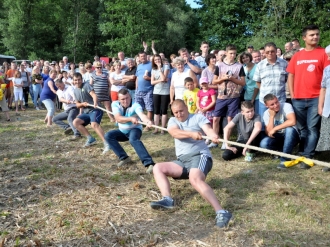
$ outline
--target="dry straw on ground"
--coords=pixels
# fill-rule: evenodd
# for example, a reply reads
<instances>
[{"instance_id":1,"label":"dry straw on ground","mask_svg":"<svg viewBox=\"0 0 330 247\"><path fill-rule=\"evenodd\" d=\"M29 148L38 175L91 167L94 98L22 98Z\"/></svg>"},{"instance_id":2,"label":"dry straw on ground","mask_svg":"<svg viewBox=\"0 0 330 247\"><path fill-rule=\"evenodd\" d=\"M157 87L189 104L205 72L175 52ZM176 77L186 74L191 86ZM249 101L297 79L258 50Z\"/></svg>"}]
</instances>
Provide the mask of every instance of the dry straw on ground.
<instances>
[{"instance_id":1,"label":"dry straw on ground","mask_svg":"<svg viewBox=\"0 0 330 247\"><path fill-rule=\"evenodd\" d=\"M160 198L159 191L152 176L145 174L145 170L129 143L122 144L135 162L121 169L117 169L115 165L118 161L113 153L101 157L102 145L99 139L99 144L86 149L81 148L85 140L75 142L69 141L58 127L47 129L42 122L45 111L28 110L8 124L1 115L0 124L1 147L0 155L0 246L201 246L330 246L330 224L329 173L321 173L321 168L316 166L306 172L295 167L284 172L277 171L278 160L272 160L269 155L259 154L252 163L246 163L243 158L230 162L222 161L220 148L212 150L214 157L214 167L207 180L225 208L233 212L234 218L228 229L220 230L214 226L214 211L191 187L188 181L171 181L173 196L176 201L176 208L169 212L152 211L149 207L149 202ZM169 135L155 136L149 132L143 134L143 141L156 162L175 159L173 139ZM105 116L102 126L107 131L115 127ZM329 153L317 157L328 161Z\"/></svg>"}]
</instances>

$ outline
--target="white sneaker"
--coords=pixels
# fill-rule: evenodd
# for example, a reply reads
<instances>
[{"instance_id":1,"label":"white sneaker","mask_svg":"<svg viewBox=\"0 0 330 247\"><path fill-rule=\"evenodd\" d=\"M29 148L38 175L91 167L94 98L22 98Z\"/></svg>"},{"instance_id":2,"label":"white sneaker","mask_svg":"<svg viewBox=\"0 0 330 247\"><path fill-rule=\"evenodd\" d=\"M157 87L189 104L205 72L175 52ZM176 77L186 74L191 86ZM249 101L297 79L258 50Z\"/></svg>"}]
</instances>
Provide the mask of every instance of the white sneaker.
<instances>
[{"instance_id":1,"label":"white sneaker","mask_svg":"<svg viewBox=\"0 0 330 247\"><path fill-rule=\"evenodd\" d=\"M226 148L225 143L222 143L221 150L225 150Z\"/></svg>"},{"instance_id":2,"label":"white sneaker","mask_svg":"<svg viewBox=\"0 0 330 247\"><path fill-rule=\"evenodd\" d=\"M111 150L110 146L109 145L105 145L103 150L102 155L104 155Z\"/></svg>"},{"instance_id":3,"label":"white sneaker","mask_svg":"<svg viewBox=\"0 0 330 247\"><path fill-rule=\"evenodd\" d=\"M34 108L37 110L40 110L40 108L38 107Z\"/></svg>"},{"instance_id":4,"label":"white sneaker","mask_svg":"<svg viewBox=\"0 0 330 247\"><path fill-rule=\"evenodd\" d=\"M208 148L214 148L218 147L218 144L216 144L212 142L212 143L208 145Z\"/></svg>"}]
</instances>

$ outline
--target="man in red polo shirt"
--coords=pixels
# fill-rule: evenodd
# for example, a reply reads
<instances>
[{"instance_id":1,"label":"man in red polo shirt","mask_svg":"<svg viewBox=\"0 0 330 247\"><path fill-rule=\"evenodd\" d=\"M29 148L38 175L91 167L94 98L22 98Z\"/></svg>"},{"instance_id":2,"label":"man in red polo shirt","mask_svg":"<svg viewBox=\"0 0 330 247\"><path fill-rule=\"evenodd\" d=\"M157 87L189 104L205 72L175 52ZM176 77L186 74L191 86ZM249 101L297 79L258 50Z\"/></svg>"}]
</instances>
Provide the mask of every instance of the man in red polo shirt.
<instances>
[{"instance_id":1,"label":"man in red polo shirt","mask_svg":"<svg viewBox=\"0 0 330 247\"><path fill-rule=\"evenodd\" d=\"M294 54L287 68L288 76L288 85L294 110L296 115L298 127L300 131L301 137L300 147L299 150L301 155L308 158L312 158L315 154L315 150L319 137L319 133L321 117L318 114L318 100L320 92L323 73L324 68L329 64L325 50L318 46L320 38L320 32L318 26L314 25L308 25L303 30L302 34L305 45L306 48ZM311 168L302 162L299 168L306 169Z\"/></svg>"}]
</instances>

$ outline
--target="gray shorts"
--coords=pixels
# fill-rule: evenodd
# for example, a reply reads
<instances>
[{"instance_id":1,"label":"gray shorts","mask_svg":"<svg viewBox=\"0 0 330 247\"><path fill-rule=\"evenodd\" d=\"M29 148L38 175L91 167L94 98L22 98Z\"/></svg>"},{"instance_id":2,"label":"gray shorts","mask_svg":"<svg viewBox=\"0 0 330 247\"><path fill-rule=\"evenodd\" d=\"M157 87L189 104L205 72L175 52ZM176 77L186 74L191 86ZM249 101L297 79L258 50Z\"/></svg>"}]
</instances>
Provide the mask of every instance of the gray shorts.
<instances>
[{"instance_id":1,"label":"gray shorts","mask_svg":"<svg viewBox=\"0 0 330 247\"><path fill-rule=\"evenodd\" d=\"M196 153L191 153L184 155L179 156L177 160L173 161L175 163L182 167L183 169L182 173L180 177L173 179L188 179L189 177L189 173L191 168L197 168L201 170L205 175L206 176L211 171L213 162L211 157L205 154L201 154L200 152L194 152Z\"/></svg>"}]
</instances>

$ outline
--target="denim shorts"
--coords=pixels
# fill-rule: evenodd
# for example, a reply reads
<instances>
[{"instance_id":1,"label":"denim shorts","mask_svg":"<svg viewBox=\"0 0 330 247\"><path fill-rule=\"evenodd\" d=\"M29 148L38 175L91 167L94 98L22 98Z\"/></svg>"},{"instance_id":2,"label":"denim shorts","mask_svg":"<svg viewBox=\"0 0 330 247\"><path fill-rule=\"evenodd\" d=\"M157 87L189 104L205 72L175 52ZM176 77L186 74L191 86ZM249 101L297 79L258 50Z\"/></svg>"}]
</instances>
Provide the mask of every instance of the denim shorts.
<instances>
[{"instance_id":1,"label":"denim shorts","mask_svg":"<svg viewBox=\"0 0 330 247\"><path fill-rule=\"evenodd\" d=\"M140 91L136 91L135 94L135 102L139 103L144 111L144 109L145 109L150 112L154 111L153 110L153 90L145 92Z\"/></svg>"},{"instance_id":2,"label":"denim shorts","mask_svg":"<svg viewBox=\"0 0 330 247\"><path fill-rule=\"evenodd\" d=\"M218 99L216 100L216 104L214 112L214 117L223 117L227 116L231 117L235 117L238 112L239 112L240 104L240 98L231 98L227 99Z\"/></svg>"},{"instance_id":3,"label":"denim shorts","mask_svg":"<svg viewBox=\"0 0 330 247\"><path fill-rule=\"evenodd\" d=\"M179 156L177 160L173 161L175 163L182 167L183 169L182 173L180 177L173 179L188 179L189 177L189 173L191 168L197 168L201 170L205 175L206 177L209 172L210 172L212 168L213 162L211 157L205 154L201 154L200 152L194 152L196 153L191 153Z\"/></svg>"},{"instance_id":4,"label":"denim shorts","mask_svg":"<svg viewBox=\"0 0 330 247\"><path fill-rule=\"evenodd\" d=\"M90 124L91 123L95 122L99 124L100 124L102 119L103 113L103 111L98 109L94 109L88 113L84 113L76 117L84 121L83 127L84 126L86 126Z\"/></svg>"},{"instance_id":5,"label":"denim shorts","mask_svg":"<svg viewBox=\"0 0 330 247\"><path fill-rule=\"evenodd\" d=\"M54 100L48 99L43 100L42 102L45 106L47 110L47 116L54 116L55 112L55 105L53 101Z\"/></svg>"}]
</instances>

